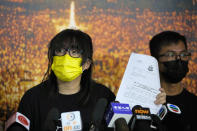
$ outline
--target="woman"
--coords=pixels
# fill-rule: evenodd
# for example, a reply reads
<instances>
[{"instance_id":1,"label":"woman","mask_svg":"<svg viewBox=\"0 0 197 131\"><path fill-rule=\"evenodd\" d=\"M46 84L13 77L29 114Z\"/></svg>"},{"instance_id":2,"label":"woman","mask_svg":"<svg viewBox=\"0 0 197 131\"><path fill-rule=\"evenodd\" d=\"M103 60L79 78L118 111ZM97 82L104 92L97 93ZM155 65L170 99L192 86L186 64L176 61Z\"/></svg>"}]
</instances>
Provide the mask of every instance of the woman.
<instances>
[{"instance_id":1,"label":"woman","mask_svg":"<svg viewBox=\"0 0 197 131\"><path fill-rule=\"evenodd\" d=\"M102 85L94 82L91 78L92 67L93 63L93 52L92 41L89 35L83 32L78 30L66 29L59 33L53 38L49 44L48 55L48 59L49 61L48 65L48 69L45 75L42 83L32 88L26 92L21 101L18 110L20 112L29 118L31 123L30 130L35 131L46 130L47 117L49 117L51 109L57 109L59 113L65 112L76 111L80 111L82 121L83 125L83 130L87 130L90 126L92 115L96 102L101 98L107 99L108 103L114 100L115 96L109 89Z\"/></svg>"},{"instance_id":2,"label":"woman","mask_svg":"<svg viewBox=\"0 0 197 131\"><path fill-rule=\"evenodd\" d=\"M48 69L45 75L42 83L30 89L26 92L21 100L18 110L20 112L26 116L30 119L30 130L33 131L50 130L55 128L51 126L53 125L57 126L61 126L58 121L49 122L51 115L50 113L52 109L56 109L58 116L56 119L60 119L60 114L64 112L76 111L80 111L80 113L83 125L83 130L89 130L92 119L92 113L94 112L94 108L97 102L100 98L104 98L107 100L108 104L115 99L115 95L106 87L93 81L91 77L92 68L93 62L93 52L92 41L89 35L79 30L66 29L56 35L51 41L49 45L48 56L49 63L48 64ZM161 92L158 96L156 103L163 103L163 100L165 100L165 93ZM103 120L102 126L106 129L106 127Z\"/></svg>"}]
</instances>

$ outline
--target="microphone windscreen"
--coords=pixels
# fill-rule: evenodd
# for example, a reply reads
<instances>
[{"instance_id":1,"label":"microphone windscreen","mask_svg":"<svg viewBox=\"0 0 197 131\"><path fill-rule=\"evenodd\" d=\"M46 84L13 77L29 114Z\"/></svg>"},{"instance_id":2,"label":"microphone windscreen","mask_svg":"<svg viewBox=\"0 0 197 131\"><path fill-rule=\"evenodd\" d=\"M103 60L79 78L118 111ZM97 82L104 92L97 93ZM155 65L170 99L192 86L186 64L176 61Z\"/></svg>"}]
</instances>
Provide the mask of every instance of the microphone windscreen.
<instances>
[{"instance_id":1,"label":"microphone windscreen","mask_svg":"<svg viewBox=\"0 0 197 131\"><path fill-rule=\"evenodd\" d=\"M132 108L133 115L131 120L129 124L131 131L152 131L153 129L151 127L151 119L152 121L151 117L150 110L151 109L142 107L139 105L137 105Z\"/></svg>"},{"instance_id":2,"label":"microphone windscreen","mask_svg":"<svg viewBox=\"0 0 197 131\"><path fill-rule=\"evenodd\" d=\"M97 102L94 108L92 115L92 121L90 125L89 131L99 131L101 127L100 126L102 121L104 117L105 110L107 105L107 100L104 98L100 98Z\"/></svg>"},{"instance_id":3,"label":"microphone windscreen","mask_svg":"<svg viewBox=\"0 0 197 131\"><path fill-rule=\"evenodd\" d=\"M149 126L151 125L151 121L143 120L139 120L135 122L135 126L133 131L153 131L153 129Z\"/></svg>"},{"instance_id":4,"label":"microphone windscreen","mask_svg":"<svg viewBox=\"0 0 197 131\"><path fill-rule=\"evenodd\" d=\"M9 127L6 131L27 131L27 129L23 127L23 126L18 123L15 123Z\"/></svg>"},{"instance_id":5,"label":"microphone windscreen","mask_svg":"<svg viewBox=\"0 0 197 131\"><path fill-rule=\"evenodd\" d=\"M135 110L140 109L143 107L139 105L135 105L132 109L132 112L135 113Z\"/></svg>"},{"instance_id":6,"label":"microphone windscreen","mask_svg":"<svg viewBox=\"0 0 197 131\"><path fill-rule=\"evenodd\" d=\"M181 110L180 109L178 106L168 103L167 104L162 106L158 112L157 115L161 120L169 119L168 118L172 120L173 118L176 122L176 120L180 119Z\"/></svg>"},{"instance_id":7,"label":"microphone windscreen","mask_svg":"<svg viewBox=\"0 0 197 131\"><path fill-rule=\"evenodd\" d=\"M55 120L56 122L58 120L60 115L58 109L54 108L52 108L48 113L48 114L45 121L43 129L46 131L52 131L56 130Z\"/></svg>"},{"instance_id":8,"label":"microphone windscreen","mask_svg":"<svg viewBox=\"0 0 197 131\"><path fill-rule=\"evenodd\" d=\"M19 112L17 112L13 114L5 123L5 130L4 128L5 131L16 130L14 131L19 130L17 131L25 130L29 130L30 128L30 121L26 116Z\"/></svg>"},{"instance_id":9,"label":"microphone windscreen","mask_svg":"<svg viewBox=\"0 0 197 131\"><path fill-rule=\"evenodd\" d=\"M125 119L123 118L117 118L119 119L115 120L115 131L129 131L129 128Z\"/></svg>"},{"instance_id":10,"label":"microphone windscreen","mask_svg":"<svg viewBox=\"0 0 197 131\"><path fill-rule=\"evenodd\" d=\"M157 114L160 119L162 124L164 125L168 128L167 131L168 129L173 130L184 130L184 125L186 125L186 123L183 123L183 119L184 119L183 115L180 113L182 113L179 107L173 104L168 103L164 105L163 105Z\"/></svg>"},{"instance_id":11,"label":"microphone windscreen","mask_svg":"<svg viewBox=\"0 0 197 131\"><path fill-rule=\"evenodd\" d=\"M92 115L92 119L94 123L99 125L103 118L104 114L107 104L107 100L104 98L100 98L97 102L94 108L93 114Z\"/></svg>"}]
</instances>

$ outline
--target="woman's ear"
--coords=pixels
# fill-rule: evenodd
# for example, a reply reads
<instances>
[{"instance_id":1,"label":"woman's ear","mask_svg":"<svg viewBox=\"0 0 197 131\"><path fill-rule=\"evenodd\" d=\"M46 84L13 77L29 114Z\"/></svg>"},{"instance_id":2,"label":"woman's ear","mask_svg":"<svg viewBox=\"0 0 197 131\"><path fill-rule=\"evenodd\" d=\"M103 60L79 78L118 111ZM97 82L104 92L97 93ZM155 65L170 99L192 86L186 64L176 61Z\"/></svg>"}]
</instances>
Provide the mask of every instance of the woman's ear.
<instances>
[{"instance_id":1,"label":"woman's ear","mask_svg":"<svg viewBox=\"0 0 197 131\"><path fill-rule=\"evenodd\" d=\"M89 69L89 68L91 64L91 60L89 59L87 59L87 60L82 66L83 71Z\"/></svg>"}]
</instances>

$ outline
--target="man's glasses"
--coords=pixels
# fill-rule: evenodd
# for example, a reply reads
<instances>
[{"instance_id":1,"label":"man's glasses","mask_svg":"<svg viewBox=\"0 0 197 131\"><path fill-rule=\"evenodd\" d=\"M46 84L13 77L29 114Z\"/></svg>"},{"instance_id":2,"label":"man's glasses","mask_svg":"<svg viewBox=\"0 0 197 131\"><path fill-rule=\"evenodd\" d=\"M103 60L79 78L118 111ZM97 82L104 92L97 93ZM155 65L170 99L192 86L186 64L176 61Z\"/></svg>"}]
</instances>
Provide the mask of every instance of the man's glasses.
<instances>
[{"instance_id":1,"label":"man's glasses","mask_svg":"<svg viewBox=\"0 0 197 131\"><path fill-rule=\"evenodd\" d=\"M55 51L55 55L58 56L64 56L67 52L71 57L75 58L77 58L81 57L82 53L82 51L78 49L65 49L61 48L63 49L56 49Z\"/></svg>"},{"instance_id":2,"label":"man's glasses","mask_svg":"<svg viewBox=\"0 0 197 131\"><path fill-rule=\"evenodd\" d=\"M191 52L185 52L187 51L183 52L180 52L182 53L178 54L175 52L171 51L169 52L168 52L164 54L159 55L159 57L163 57L167 58L171 60L177 60L179 58L182 60L189 60L191 57Z\"/></svg>"}]
</instances>

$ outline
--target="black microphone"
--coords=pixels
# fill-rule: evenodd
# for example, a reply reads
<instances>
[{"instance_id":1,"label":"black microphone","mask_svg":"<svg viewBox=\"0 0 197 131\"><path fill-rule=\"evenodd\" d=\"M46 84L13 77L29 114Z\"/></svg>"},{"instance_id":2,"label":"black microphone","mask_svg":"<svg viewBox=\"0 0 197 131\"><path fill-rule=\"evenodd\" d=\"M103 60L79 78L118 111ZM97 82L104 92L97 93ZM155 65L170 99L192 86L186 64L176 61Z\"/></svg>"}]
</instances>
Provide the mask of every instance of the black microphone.
<instances>
[{"instance_id":1,"label":"black microphone","mask_svg":"<svg viewBox=\"0 0 197 131\"><path fill-rule=\"evenodd\" d=\"M163 105L157 114L157 115L160 119L162 124L166 126L166 129L167 127L169 131L169 129L172 130L187 130L185 129L184 129L184 125L188 124L186 123L184 123L182 122L184 118L183 117L181 114L181 111L179 107L173 104L168 103L164 105Z\"/></svg>"},{"instance_id":2,"label":"black microphone","mask_svg":"<svg viewBox=\"0 0 197 131\"><path fill-rule=\"evenodd\" d=\"M30 120L23 114L19 112L14 113L8 120L7 120L5 124L5 128L4 131L26 131L30 129Z\"/></svg>"},{"instance_id":3,"label":"black microphone","mask_svg":"<svg viewBox=\"0 0 197 131\"><path fill-rule=\"evenodd\" d=\"M117 118L114 123L115 123L115 129L114 127L115 131L129 131L129 127L128 127L126 119L123 117L119 117L121 118ZM118 101L114 101L114 103L121 103Z\"/></svg>"},{"instance_id":4,"label":"black microphone","mask_svg":"<svg viewBox=\"0 0 197 131\"><path fill-rule=\"evenodd\" d=\"M181 113L181 111L179 107L175 105L168 103L164 105L162 105L162 106L158 112L157 114L160 119L163 120L168 119L166 118L170 117L170 119L174 119L177 120L178 119L177 116L179 116Z\"/></svg>"},{"instance_id":5,"label":"black microphone","mask_svg":"<svg viewBox=\"0 0 197 131\"><path fill-rule=\"evenodd\" d=\"M8 128L9 129L3 130L6 131L27 131L27 129L22 126L22 125L18 123L15 123Z\"/></svg>"},{"instance_id":6,"label":"black microphone","mask_svg":"<svg viewBox=\"0 0 197 131\"><path fill-rule=\"evenodd\" d=\"M46 118L45 122L43 126L43 130L46 131L55 131L57 127L57 125L56 124L59 119L60 115L58 109L54 108L52 108L48 113L48 114Z\"/></svg>"},{"instance_id":7,"label":"black microphone","mask_svg":"<svg viewBox=\"0 0 197 131\"><path fill-rule=\"evenodd\" d=\"M115 131L129 131L129 128L125 119L126 118L119 118L115 120Z\"/></svg>"},{"instance_id":8,"label":"black microphone","mask_svg":"<svg viewBox=\"0 0 197 131\"><path fill-rule=\"evenodd\" d=\"M97 102L94 108L92 116L92 120L89 131L99 131L100 129L101 123L103 119L104 114L106 106L107 106L107 100L104 98L100 98Z\"/></svg>"},{"instance_id":9,"label":"black microphone","mask_svg":"<svg viewBox=\"0 0 197 131\"><path fill-rule=\"evenodd\" d=\"M150 109L148 108L142 108L141 106L137 105L135 106L134 106L132 110L133 114L133 115L129 124L130 128L131 131L153 131L153 128L151 126L151 121L152 121L150 113Z\"/></svg>"}]
</instances>

